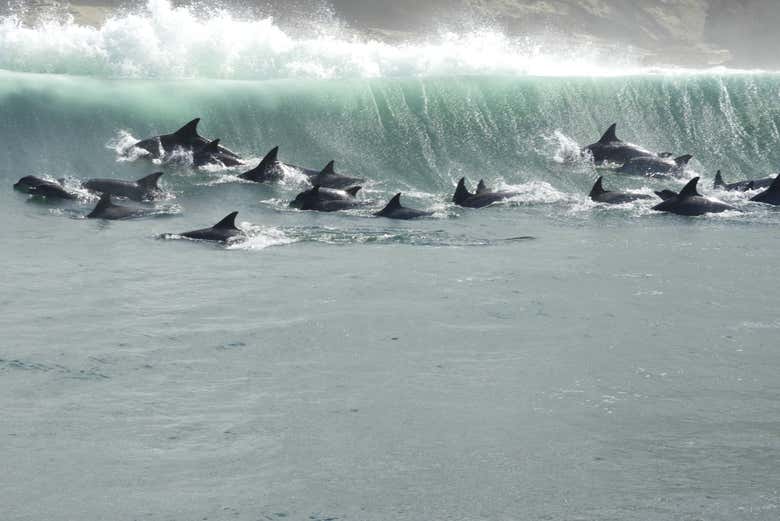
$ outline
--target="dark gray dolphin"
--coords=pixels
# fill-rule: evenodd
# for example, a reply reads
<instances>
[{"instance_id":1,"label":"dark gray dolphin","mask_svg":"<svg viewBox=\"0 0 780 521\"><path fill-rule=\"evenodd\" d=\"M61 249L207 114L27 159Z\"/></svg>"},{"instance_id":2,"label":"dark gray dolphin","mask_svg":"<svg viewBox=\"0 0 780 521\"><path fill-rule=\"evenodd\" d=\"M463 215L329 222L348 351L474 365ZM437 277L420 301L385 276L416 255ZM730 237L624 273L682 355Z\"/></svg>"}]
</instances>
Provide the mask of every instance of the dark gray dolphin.
<instances>
[{"instance_id":1,"label":"dark gray dolphin","mask_svg":"<svg viewBox=\"0 0 780 521\"><path fill-rule=\"evenodd\" d=\"M647 195L608 191L603 188L603 177L599 177L595 183L589 195L590 198L595 202L607 204L622 204L632 202L639 200L647 200L652 198Z\"/></svg>"},{"instance_id":2,"label":"dark gray dolphin","mask_svg":"<svg viewBox=\"0 0 780 521\"><path fill-rule=\"evenodd\" d=\"M735 183L725 183L721 172L719 169L715 176L714 187L716 189L720 189L730 191L746 191L758 189L765 189L771 186L775 179L770 177L759 179L742 181Z\"/></svg>"},{"instance_id":3,"label":"dark gray dolphin","mask_svg":"<svg viewBox=\"0 0 780 521\"><path fill-rule=\"evenodd\" d=\"M346 176L336 173L334 169L334 161L330 161L322 171L314 175L308 177L313 186L318 186L326 188L339 189L344 189L356 186L364 182L364 179Z\"/></svg>"},{"instance_id":4,"label":"dark gray dolphin","mask_svg":"<svg viewBox=\"0 0 780 521\"><path fill-rule=\"evenodd\" d=\"M498 192L490 191L484 183L482 185L482 191L474 194L469 192L465 185L465 178L461 178L458 183L455 193L452 200L458 206L473 208L481 208L506 200L518 194L506 191Z\"/></svg>"},{"instance_id":5,"label":"dark gray dolphin","mask_svg":"<svg viewBox=\"0 0 780 521\"><path fill-rule=\"evenodd\" d=\"M595 163L612 163L623 164L634 158L648 156L653 158L656 154L637 145L625 142L619 139L616 134L616 128L617 124L612 124L598 142L587 146L583 150L590 153Z\"/></svg>"},{"instance_id":6,"label":"dark gray dolphin","mask_svg":"<svg viewBox=\"0 0 780 521\"><path fill-rule=\"evenodd\" d=\"M320 171L282 162L278 158L279 147L277 146L270 150L258 165L258 166L238 176L246 180L260 183L269 182L276 182L280 180L284 177L284 168L296 171L304 175L309 178L320 174Z\"/></svg>"},{"instance_id":7,"label":"dark gray dolphin","mask_svg":"<svg viewBox=\"0 0 780 521\"><path fill-rule=\"evenodd\" d=\"M709 213L719 213L730 210L737 210L733 206L703 197L697 190L697 185L700 178L696 177L685 186L680 193L675 196L665 200L653 208L654 211L666 212L687 216L697 216Z\"/></svg>"},{"instance_id":8,"label":"dark gray dolphin","mask_svg":"<svg viewBox=\"0 0 780 521\"><path fill-rule=\"evenodd\" d=\"M242 179L258 183L273 182L281 180L284 175L282 169L283 165L278 159L279 146L276 146L268 152L258 165L250 170L237 176Z\"/></svg>"},{"instance_id":9,"label":"dark gray dolphin","mask_svg":"<svg viewBox=\"0 0 780 521\"><path fill-rule=\"evenodd\" d=\"M409 220L433 215L433 212L423 211L405 207L402 206L400 201L401 193L397 193L389 202L384 209L374 214L375 216L403 220Z\"/></svg>"},{"instance_id":10,"label":"dark gray dolphin","mask_svg":"<svg viewBox=\"0 0 780 521\"><path fill-rule=\"evenodd\" d=\"M221 165L227 167L237 166L243 164L242 161L228 154L224 154L221 150L220 143L220 139L216 139L200 147L193 151L193 166L198 167L209 165Z\"/></svg>"},{"instance_id":11,"label":"dark gray dolphin","mask_svg":"<svg viewBox=\"0 0 780 521\"><path fill-rule=\"evenodd\" d=\"M290 206L302 210L312 210L326 212L331 212L356 208L365 206L365 202L357 201L355 198L361 187L354 187L346 191L340 191L314 186L313 188L300 193L296 197L290 204Z\"/></svg>"},{"instance_id":12,"label":"dark gray dolphin","mask_svg":"<svg viewBox=\"0 0 780 521\"><path fill-rule=\"evenodd\" d=\"M91 191L99 193L108 193L114 196L127 198L136 201L150 200L160 195L161 191L158 182L163 173L157 172L146 176L136 181L129 181L113 179L92 179L84 182L82 186Z\"/></svg>"},{"instance_id":13,"label":"dark gray dolphin","mask_svg":"<svg viewBox=\"0 0 780 521\"><path fill-rule=\"evenodd\" d=\"M154 158L161 159L172 153L175 149L179 148L190 151L193 151L209 143L210 140L199 135L197 128L201 118L195 118L174 133L157 136L139 141L133 147L141 149L149 152L150 156ZM237 160L241 159L239 155L220 145L219 149L220 153Z\"/></svg>"},{"instance_id":14,"label":"dark gray dolphin","mask_svg":"<svg viewBox=\"0 0 780 521\"><path fill-rule=\"evenodd\" d=\"M102 194L98 203L92 212L87 215L87 218L113 220L117 220L144 216L145 211L140 208L134 208L117 205L112 202L110 193Z\"/></svg>"},{"instance_id":15,"label":"dark gray dolphin","mask_svg":"<svg viewBox=\"0 0 780 521\"><path fill-rule=\"evenodd\" d=\"M192 239L217 242L228 242L231 238L243 235L243 232L236 227L235 220L238 212L232 212L218 223L209 228L186 232L179 235Z\"/></svg>"},{"instance_id":16,"label":"dark gray dolphin","mask_svg":"<svg viewBox=\"0 0 780 521\"><path fill-rule=\"evenodd\" d=\"M684 155L673 159L672 158L650 157L639 157L631 159L622 165L616 172L629 175L656 176L679 176L683 175L688 164L693 156L689 155Z\"/></svg>"},{"instance_id":17,"label":"dark gray dolphin","mask_svg":"<svg viewBox=\"0 0 780 521\"><path fill-rule=\"evenodd\" d=\"M25 176L14 184L14 189L22 191L37 197L42 197L50 199L63 199L72 200L78 198L75 194L68 191L62 184L33 176Z\"/></svg>"},{"instance_id":18,"label":"dark gray dolphin","mask_svg":"<svg viewBox=\"0 0 780 521\"><path fill-rule=\"evenodd\" d=\"M780 174L765 191L751 198L751 201L763 203L777 206L780 205Z\"/></svg>"}]
</instances>

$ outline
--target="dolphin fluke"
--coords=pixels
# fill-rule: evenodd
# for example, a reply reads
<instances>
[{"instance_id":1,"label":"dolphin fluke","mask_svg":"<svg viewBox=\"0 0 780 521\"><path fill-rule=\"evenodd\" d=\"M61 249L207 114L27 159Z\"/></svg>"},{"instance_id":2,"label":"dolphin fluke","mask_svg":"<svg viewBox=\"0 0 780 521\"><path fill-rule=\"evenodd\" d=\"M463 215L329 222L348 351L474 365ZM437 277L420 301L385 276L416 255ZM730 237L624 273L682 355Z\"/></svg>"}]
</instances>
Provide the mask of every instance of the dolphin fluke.
<instances>
[{"instance_id":1,"label":"dolphin fluke","mask_svg":"<svg viewBox=\"0 0 780 521\"><path fill-rule=\"evenodd\" d=\"M678 196L680 200L692 197L701 196L697 189L697 186L700 179L699 177L695 177L682 189Z\"/></svg>"},{"instance_id":2,"label":"dolphin fluke","mask_svg":"<svg viewBox=\"0 0 780 521\"><path fill-rule=\"evenodd\" d=\"M618 136L617 138L616 131L617 123L613 123L604 134L599 141L601 144L614 142L619 141Z\"/></svg>"},{"instance_id":3,"label":"dolphin fluke","mask_svg":"<svg viewBox=\"0 0 780 521\"><path fill-rule=\"evenodd\" d=\"M603 176L600 176L596 181L589 195L592 199L607 192L603 187Z\"/></svg>"},{"instance_id":4,"label":"dolphin fluke","mask_svg":"<svg viewBox=\"0 0 780 521\"><path fill-rule=\"evenodd\" d=\"M688 154L681 156L674 159L675 162L678 166L683 167L687 165L693 157L692 155L686 155Z\"/></svg>"},{"instance_id":5,"label":"dolphin fluke","mask_svg":"<svg viewBox=\"0 0 780 521\"><path fill-rule=\"evenodd\" d=\"M236 230L238 229L235 224L235 220L239 212L234 211L221 220L221 221L213 226L214 229L231 230Z\"/></svg>"},{"instance_id":6,"label":"dolphin fluke","mask_svg":"<svg viewBox=\"0 0 780 521\"><path fill-rule=\"evenodd\" d=\"M200 118L196 118L191 121L182 127L174 133L178 137L184 139L195 139L200 137L197 131L197 127L200 121Z\"/></svg>"},{"instance_id":7,"label":"dolphin fluke","mask_svg":"<svg viewBox=\"0 0 780 521\"><path fill-rule=\"evenodd\" d=\"M163 174L163 172L157 172L146 176L136 181L136 184L143 189L148 190L159 190L158 182L160 178Z\"/></svg>"}]
</instances>

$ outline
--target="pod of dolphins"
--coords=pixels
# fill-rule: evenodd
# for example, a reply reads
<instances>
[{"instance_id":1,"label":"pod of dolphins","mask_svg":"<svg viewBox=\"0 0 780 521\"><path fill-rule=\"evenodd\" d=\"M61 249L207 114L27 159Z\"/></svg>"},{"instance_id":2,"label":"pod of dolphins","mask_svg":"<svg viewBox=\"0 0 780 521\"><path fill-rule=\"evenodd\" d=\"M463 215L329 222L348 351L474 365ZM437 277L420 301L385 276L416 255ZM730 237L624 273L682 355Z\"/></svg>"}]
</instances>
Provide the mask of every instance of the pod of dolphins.
<instances>
[{"instance_id":1,"label":"pod of dolphins","mask_svg":"<svg viewBox=\"0 0 780 521\"><path fill-rule=\"evenodd\" d=\"M294 197L289 206L302 210L330 212L366 207L369 203L356 199L364 179L336 173L333 160L320 171L282 162L278 157L280 147L273 147L257 166L239 175L244 180L259 183L279 182L290 171L302 175L313 186ZM613 124L598 142L583 148L582 153L598 164L619 164L618 174L650 176L681 176L692 156L684 155L676 158L670 153L655 153L637 145L620 140L615 133L617 125ZM233 167L245 164L240 156L220 144L220 139L211 140L200 135L197 129L200 119L196 118L175 132L141 140L132 146L151 159L168 160L178 151L190 154L193 166L217 165ZM113 220L145 216L144 208L118 205L112 199L118 197L140 202L154 200L163 193L158 184L163 172L155 172L136 181L109 179L91 179L82 183L81 188L100 195L99 203L86 217ZM668 189L655 193L662 200L653 210L691 216L735 210L733 206L705 197L698 193L698 177L691 180L679 193ZM516 192L490 190L482 179L473 193L466 187L466 178L460 178L452 199L454 204L468 208L483 208L517 196ZM716 175L714 188L733 191L765 190L750 200L771 205L780 205L780 176L726 184L720 171ZM53 181L26 175L15 184L14 188L36 197L70 200L77 199L78 194L68 189L64 180ZM226 242L244 233L234 224L238 212L234 211L212 227L177 234L191 239L218 242ZM603 177L599 177L588 196L595 202L606 204L621 204L653 198L648 195L609 191L603 187ZM403 207L398 192L382 210L373 214L378 217L407 220L432 216L432 212Z\"/></svg>"},{"instance_id":2,"label":"pod of dolphins","mask_svg":"<svg viewBox=\"0 0 780 521\"><path fill-rule=\"evenodd\" d=\"M599 141L584 148L582 152L591 157L596 164L617 164L622 165L615 171L620 174L638 175L654 177L682 176L693 155L685 155L674 158L673 154L666 152L656 154L642 147L619 139L616 134L617 124L612 124ZM656 211L688 216L698 216L710 213L719 213L737 209L730 205L704 196L698 192L698 183L701 178L695 177L678 193L668 189L654 193L663 201L652 208ZM763 191L749 200L772 205L780 205L780 177L749 180L731 184L726 184L719 170L715 179L714 188L729 191L745 191L763 189ZM603 188L603 177L599 177L590 192L590 198L595 202L607 204L622 204L648 198L651 196L609 191Z\"/></svg>"}]
</instances>

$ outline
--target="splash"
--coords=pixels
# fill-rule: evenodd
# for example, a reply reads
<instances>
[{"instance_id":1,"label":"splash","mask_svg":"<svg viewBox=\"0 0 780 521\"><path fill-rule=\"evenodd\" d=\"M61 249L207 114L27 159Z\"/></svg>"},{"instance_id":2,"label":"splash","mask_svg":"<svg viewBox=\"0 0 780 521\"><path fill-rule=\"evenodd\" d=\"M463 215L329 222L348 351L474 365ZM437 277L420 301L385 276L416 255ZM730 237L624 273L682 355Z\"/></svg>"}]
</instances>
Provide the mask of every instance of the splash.
<instances>
[{"instance_id":1,"label":"splash","mask_svg":"<svg viewBox=\"0 0 780 521\"><path fill-rule=\"evenodd\" d=\"M457 75L546 75L559 76L609 74L633 69L630 57L622 63L599 59L603 51L581 45L566 50L557 41L554 48L533 38L511 38L491 28L464 33L444 32L425 42L392 44L364 37L328 20L316 25L314 31L301 31L283 28L270 17L250 19L236 16L227 10L175 7L167 0L150 0L134 12L113 15L97 27L80 25L71 18L51 16L34 26L26 26L17 14L0 18L0 68L13 71L125 78L210 78L256 80L291 78L370 78ZM602 67L599 62L610 63L609 68Z\"/></svg>"}]
</instances>

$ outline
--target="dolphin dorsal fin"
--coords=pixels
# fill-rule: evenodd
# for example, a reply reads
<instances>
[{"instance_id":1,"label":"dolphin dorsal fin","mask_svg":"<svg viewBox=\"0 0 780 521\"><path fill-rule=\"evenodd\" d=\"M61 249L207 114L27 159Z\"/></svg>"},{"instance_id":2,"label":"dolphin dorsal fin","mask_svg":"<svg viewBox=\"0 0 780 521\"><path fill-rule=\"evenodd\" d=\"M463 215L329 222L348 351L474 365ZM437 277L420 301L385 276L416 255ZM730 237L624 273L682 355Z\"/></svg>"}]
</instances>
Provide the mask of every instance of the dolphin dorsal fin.
<instances>
[{"instance_id":1,"label":"dolphin dorsal fin","mask_svg":"<svg viewBox=\"0 0 780 521\"><path fill-rule=\"evenodd\" d=\"M590 193L590 197L597 196L606 193L606 191L603 187L603 176L600 176L596 181Z\"/></svg>"},{"instance_id":2,"label":"dolphin dorsal fin","mask_svg":"<svg viewBox=\"0 0 780 521\"><path fill-rule=\"evenodd\" d=\"M324 168L321 172L321 174L326 175L335 175L335 161L330 161Z\"/></svg>"},{"instance_id":3,"label":"dolphin dorsal fin","mask_svg":"<svg viewBox=\"0 0 780 521\"><path fill-rule=\"evenodd\" d=\"M682 189L678 196L679 199L683 199L697 196L701 196L700 195L697 190L697 185L700 179L699 177L695 177Z\"/></svg>"},{"instance_id":4,"label":"dolphin dorsal fin","mask_svg":"<svg viewBox=\"0 0 780 521\"><path fill-rule=\"evenodd\" d=\"M176 135L182 138L196 138L200 136L197 131L197 127L200 121L200 118L195 118L175 132Z\"/></svg>"},{"instance_id":5,"label":"dolphin dorsal fin","mask_svg":"<svg viewBox=\"0 0 780 521\"><path fill-rule=\"evenodd\" d=\"M353 197L356 197L358 193L362 188L362 186L355 186L357 187L352 187L346 190L345 189L346 193Z\"/></svg>"},{"instance_id":6,"label":"dolphin dorsal fin","mask_svg":"<svg viewBox=\"0 0 780 521\"><path fill-rule=\"evenodd\" d=\"M476 192L477 194L481 194L489 191L489 190L484 180L480 180L477 187Z\"/></svg>"},{"instance_id":7,"label":"dolphin dorsal fin","mask_svg":"<svg viewBox=\"0 0 780 521\"><path fill-rule=\"evenodd\" d=\"M618 136L617 138L616 131L617 123L611 125L601 138L598 143L607 143L619 141Z\"/></svg>"},{"instance_id":8,"label":"dolphin dorsal fin","mask_svg":"<svg viewBox=\"0 0 780 521\"><path fill-rule=\"evenodd\" d=\"M220 222L213 226L213 228L218 229L237 229L235 222L236 216L239 214L236 210L221 220Z\"/></svg>"},{"instance_id":9,"label":"dolphin dorsal fin","mask_svg":"<svg viewBox=\"0 0 780 521\"><path fill-rule=\"evenodd\" d=\"M202 153L214 154L219 152L220 139L215 139L202 147L198 152Z\"/></svg>"},{"instance_id":10,"label":"dolphin dorsal fin","mask_svg":"<svg viewBox=\"0 0 780 521\"><path fill-rule=\"evenodd\" d=\"M113 206L112 198L111 194L106 192L106 193L101 194L99 201L96 206L93 212L101 211Z\"/></svg>"},{"instance_id":11,"label":"dolphin dorsal fin","mask_svg":"<svg viewBox=\"0 0 780 521\"><path fill-rule=\"evenodd\" d=\"M258 166L258 168L263 167L269 167L278 162L278 156L279 146L276 146L267 153Z\"/></svg>"},{"instance_id":12,"label":"dolphin dorsal fin","mask_svg":"<svg viewBox=\"0 0 780 521\"><path fill-rule=\"evenodd\" d=\"M780 175L778 175L774 180L770 186L768 187L767 192L773 192L775 193L780 192Z\"/></svg>"},{"instance_id":13,"label":"dolphin dorsal fin","mask_svg":"<svg viewBox=\"0 0 780 521\"><path fill-rule=\"evenodd\" d=\"M402 208L401 201L400 203L401 193L397 193L389 202L383 210L382 209L383 212Z\"/></svg>"},{"instance_id":14,"label":"dolphin dorsal fin","mask_svg":"<svg viewBox=\"0 0 780 521\"><path fill-rule=\"evenodd\" d=\"M721 170L718 170L715 176L714 184L714 188L719 189L717 188L721 188L725 186L725 184L724 180L722 176Z\"/></svg>"},{"instance_id":15,"label":"dolphin dorsal fin","mask_svg":"<svg viewBox=\"0 0 780 521\"><path fill-rule=\"evenodd\" d=\"M160 178L163 174L163 172L158 172L146 176L136 181L136 184L141 187L146 189L157 190L159 189L158 182Z\"/></svg>"},{"instance_id":16,"label":"dolphin dorsal fin","mask_svg":"<svg viewBox=\"0 0 780 521\"><path fill-rule=\"evenodd\" d=\"M472 195L468 190L465 185L465 177L462 177L459 181L453 198L453 202L457 204L464 201L468 198L472 196Z\"/></svg>"},{"instance_id":17,"label":"dolphin dorsal fin","mask_svg":"<svg viewBox=\"0 0 780 521\"><path fill-rule=\"evenodd\" d=\"M261 174L274 167L278 161L278 153L279 147L277 146L268 152L256 167L240 175L239 177L251 179L256 172Z\"/></svg>"},{"instance_id":18,"label":"dolphin dorsal fin","mask_svg":"<svg viewBox=\"0 0 780 521\"><path fill-rule=\"evenodd\" d=\"M677 165L682 167L687 165L689 162L693 157L694 156L690 155L686 154L678 157L674 159L674 160Z\"/></svg>"}]
</instances>

